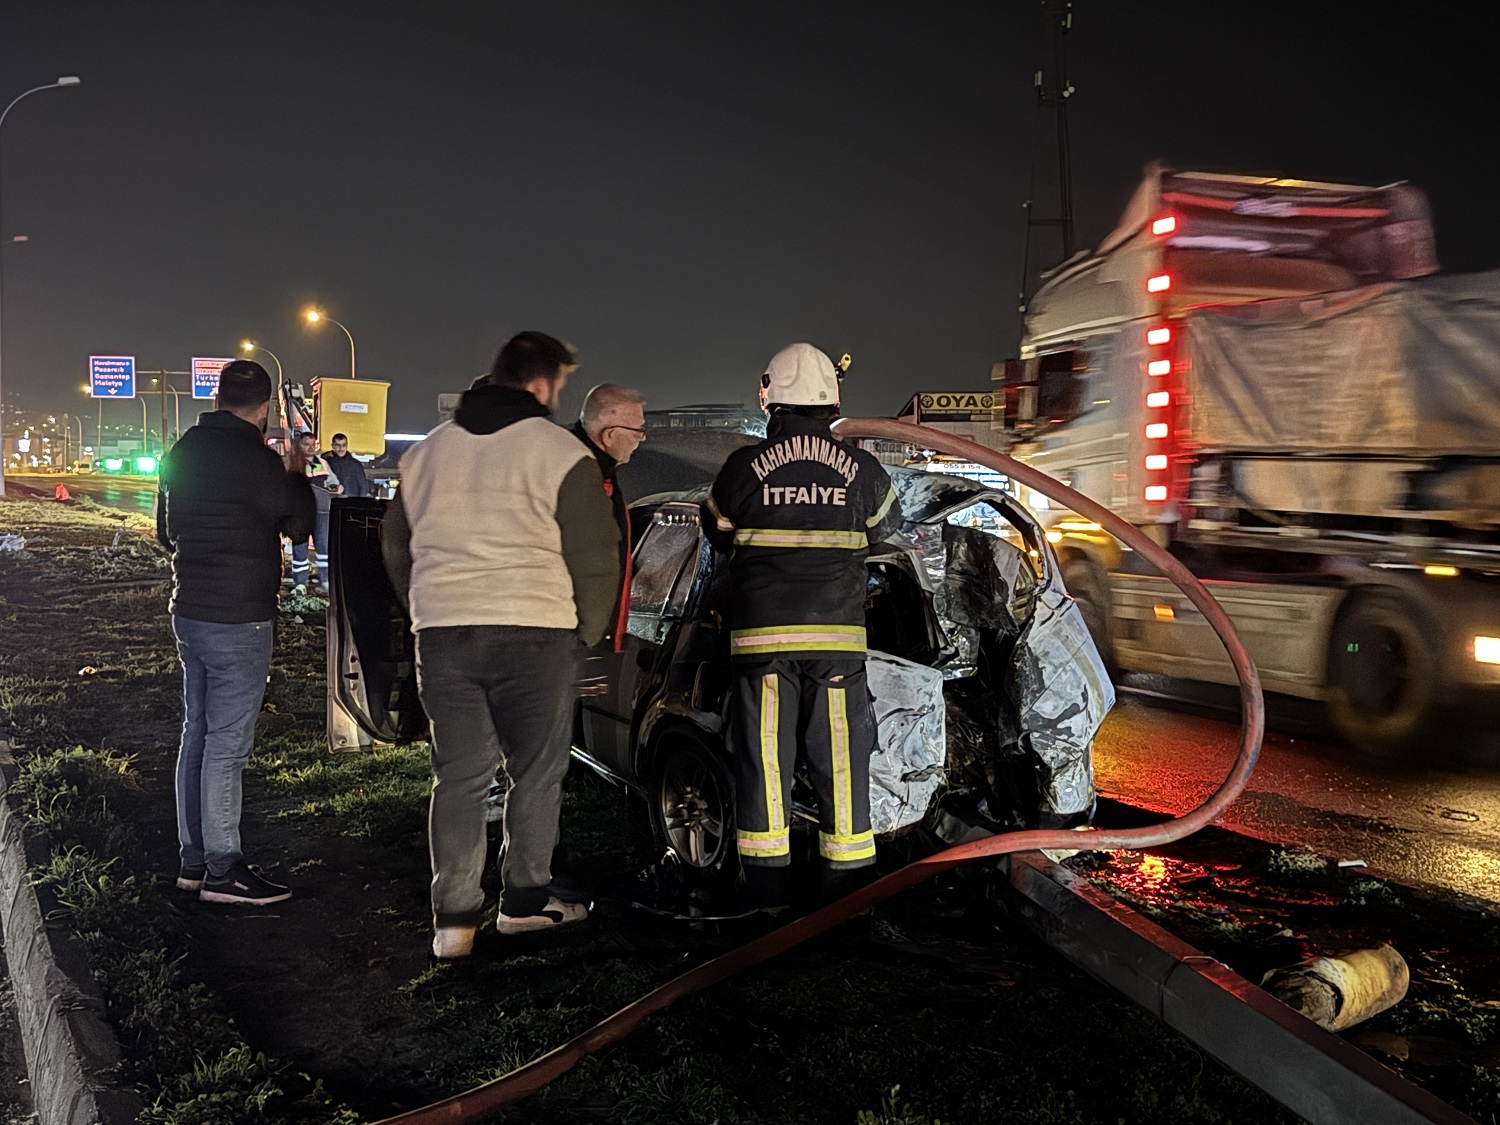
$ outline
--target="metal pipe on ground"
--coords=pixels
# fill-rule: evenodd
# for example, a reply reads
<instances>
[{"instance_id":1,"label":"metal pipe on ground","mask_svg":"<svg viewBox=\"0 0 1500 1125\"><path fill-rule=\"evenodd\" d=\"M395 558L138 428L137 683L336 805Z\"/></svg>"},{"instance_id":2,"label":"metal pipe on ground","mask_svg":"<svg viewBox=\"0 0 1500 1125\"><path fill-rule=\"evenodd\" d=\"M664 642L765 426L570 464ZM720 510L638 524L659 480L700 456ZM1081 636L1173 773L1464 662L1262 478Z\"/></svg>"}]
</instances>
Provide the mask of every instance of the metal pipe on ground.
<instances>
[{"instance_id":1,"label":"metal pipe on ground","mask_svg":"<svg viewBox=\"0 0 1500 1125\"><path fill-rule=\"evenodd\" d=\"M867 910L880 901L965 863L1027 851L1140 849L1171 843L1210 825L1239 796L1254 769L1264 731L1264 704L1258 673L1227 614L1197 578L1148 536L1104 507L1046 475L988 447L943 432L891 420L849 418L835 424L840 438L886 438L960 457L1015 479L1095 522L1145 557L1185 593L1223 642L1240 683L1242 726L1236 759L1218 789L1199 808L1158 825L1110 831L1023 830L959 845L915 862L839 900L674 978L558 1048L492 1081L431 1105L383 1119L375 1125L433 1125L476 1121L495 1110L537 1092L587 1057L626 1038L646 1018L686 995L697 992L794 947Z\"/></svg>"}]
</instances>

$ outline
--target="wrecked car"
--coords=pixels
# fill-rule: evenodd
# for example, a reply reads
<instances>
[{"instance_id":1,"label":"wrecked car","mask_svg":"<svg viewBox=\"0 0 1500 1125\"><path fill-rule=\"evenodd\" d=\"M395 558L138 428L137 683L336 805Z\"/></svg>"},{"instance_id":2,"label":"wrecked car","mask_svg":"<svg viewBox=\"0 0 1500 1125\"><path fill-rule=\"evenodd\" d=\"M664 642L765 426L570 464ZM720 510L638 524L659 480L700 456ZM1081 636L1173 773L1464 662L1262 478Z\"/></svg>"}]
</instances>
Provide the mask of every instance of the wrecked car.
<instances>
[{"instance_id":1,"label":"wrecked car","mask_svg":"<svg viewBox=\"0 0 1500 1125\"><path fill-rule=\"evenodd\" d=\"M921 828L942 842L1018 827L1069 827L1087 824L1094 808L1091 741L1114 699L1113 689L1078 608L1064 590L1058 562L1032 515L1009 494L963 478L887 466L904 513L901 530L869 552L867 589L868 679L878 722L878 745L871 762L871 815L877 839ZM728 558L711 547L700 526L699 508L718 462L744 435L699 433L695 456L674 459L657 448L620 469L627 496L658 488L631 504L633 577L624 651L591 657L604 687L579 699L573 742L574 758L643 797L661 847L688 868L717 869L734 861L732 778L724 736L731 680L728 652ZM413 644L404 612L384 573L378 542L385 500L338 499L332 520L328 687L329 743L336 750L425 738L427 725L416 694ZM816 827L810 799L799 803L800 820Z\"/></svg>"}]
</instances>

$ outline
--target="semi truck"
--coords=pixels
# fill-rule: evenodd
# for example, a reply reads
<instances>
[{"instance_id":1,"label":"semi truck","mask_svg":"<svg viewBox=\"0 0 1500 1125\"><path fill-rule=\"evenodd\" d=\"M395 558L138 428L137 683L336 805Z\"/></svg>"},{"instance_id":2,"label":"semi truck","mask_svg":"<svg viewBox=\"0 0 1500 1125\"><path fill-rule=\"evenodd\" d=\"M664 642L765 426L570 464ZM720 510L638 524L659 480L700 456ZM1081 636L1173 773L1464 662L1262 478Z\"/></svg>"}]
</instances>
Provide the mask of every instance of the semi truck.
<instances>
[{"instance_id":1,"label":"semi truck","mask_svg":"<svg viewBox=\"0 0 1500 1125\"><path fill-rule=\"evenodd\" d=\"M1109 237L1050 272L1026 310L1020 356L995 368L1005 398L995 417L1013 454L1097 499L1152 535L1208 583L1243 635L1268 690L1325 702L1333 725L1349 743L1373 753L1443 755L1456 724L1500 733L1500 272L1448 275L1438 272L1429 204L1421 191L1408 183L1377 187L1183 171L1152 165ZM1116 669L1231 684L1230 666L1209 627L1173 586L1097 526L1063 512L1042 512L1066 580L1108 662Z\"/></svg>"}]
</instances>

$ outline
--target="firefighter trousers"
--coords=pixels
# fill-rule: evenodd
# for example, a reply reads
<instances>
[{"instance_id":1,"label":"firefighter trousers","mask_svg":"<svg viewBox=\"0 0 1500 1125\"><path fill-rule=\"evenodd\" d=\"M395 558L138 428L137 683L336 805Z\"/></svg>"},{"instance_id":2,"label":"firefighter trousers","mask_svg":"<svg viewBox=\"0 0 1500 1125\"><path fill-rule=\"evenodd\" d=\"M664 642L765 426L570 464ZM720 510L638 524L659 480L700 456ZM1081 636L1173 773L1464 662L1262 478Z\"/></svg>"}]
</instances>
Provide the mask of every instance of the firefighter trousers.
<instances>
[{"instance_id":1,"label":"firefighter trousers","mask_svg":"<svg viewBox=\"0 0 1500 1125\"><path fill-rule=\"evenodd\" d=\"M753 866L784 866L790 863L790 800L799 747L803 754L817 800L819 816L819 852L827 868L847 871L875 863L875 849L869 815L869 762L876 743L876 724L862 659L778 659L773 662L735 667L735 706L730 732L736 778L737 849L743 863Z\"/></svg>"}]
</instances>

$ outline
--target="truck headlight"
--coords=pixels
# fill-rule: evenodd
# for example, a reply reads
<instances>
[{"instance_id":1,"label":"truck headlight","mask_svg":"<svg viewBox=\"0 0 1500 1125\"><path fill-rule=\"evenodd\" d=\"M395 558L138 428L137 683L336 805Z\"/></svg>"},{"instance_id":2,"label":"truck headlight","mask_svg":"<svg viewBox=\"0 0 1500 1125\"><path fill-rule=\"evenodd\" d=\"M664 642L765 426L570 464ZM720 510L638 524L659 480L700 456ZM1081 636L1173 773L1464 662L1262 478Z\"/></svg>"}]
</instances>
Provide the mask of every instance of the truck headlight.
<instances>
[{"instance_id":1,"label":"truck headlight","mask_svg":"<svg viewBox=\"0 0 1500 1125\"><path fill-rule=\"evenodd\" d=\"M1473 651L1474 659L1478 662L1490 664L1500 664L1500 637L1477 635L1473 639Z\"/></svg>"}]
</instances>

